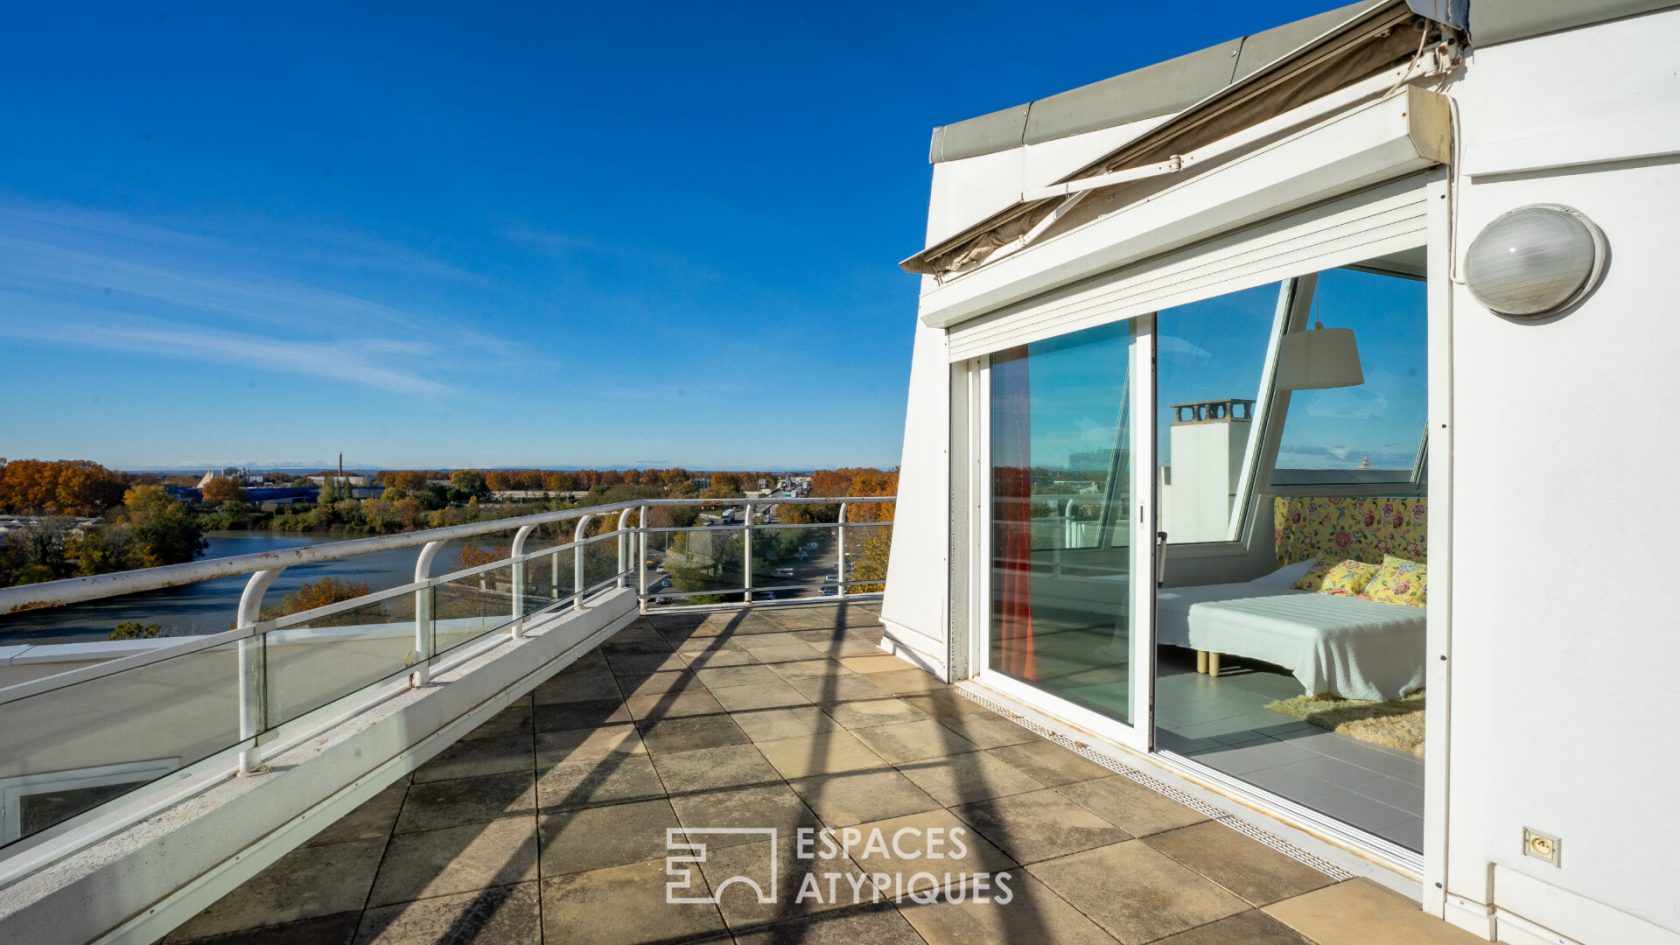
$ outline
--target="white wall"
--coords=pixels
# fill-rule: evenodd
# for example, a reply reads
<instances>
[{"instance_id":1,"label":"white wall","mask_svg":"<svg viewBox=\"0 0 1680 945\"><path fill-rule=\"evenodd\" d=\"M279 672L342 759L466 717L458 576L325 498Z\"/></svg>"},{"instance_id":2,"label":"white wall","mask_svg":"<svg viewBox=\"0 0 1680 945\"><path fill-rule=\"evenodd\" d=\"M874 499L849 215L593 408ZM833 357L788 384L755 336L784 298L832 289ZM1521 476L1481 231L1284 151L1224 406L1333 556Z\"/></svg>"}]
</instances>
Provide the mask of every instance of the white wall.
<instances>
[{"instance_id":1,"label":"white wall","mask_svg":"<svg viewBox=\"0 0 1680 945\"><path fill-rule=\"evenodd\" d=\"M1460 180L1459 253L1493 216L1526 203L1553 202L1574 206L1601 225L1611 245L1611 265L1601 288L1574 312L1538 324L1505 320L1486 311L1462 286L1453 289L1454 474L1452 728L1447 892L1504 908L1583 942L1680 941L1680 828L1669 806L1680 793L1680 641L1672 576L1680 567L1680 441L1660 418L1680 403L1680 288L1675 234L1680 216L1680 163L1674 156ZM1500 157L1532 165L1588 149L1615 150L1627 126L1665 113L1671 146L1680 151L1680 80L1673 63L1680 41L1680 11L1638 17L1478 51L1458 88L1464 164L1481 173ZM1562 869L1519 855L1524 825L1562 837ZM1630 925L1604 907L1644 919Z\"/></svg>"},{"instance_id":2,"label":"white wall","mask_svg":"<svg viewBox=\"0 0 1680 945\"><path fill-rule=\"evenodd\" d=\"M890 642L910 651L907 655L946 678L949 646L948 616L950 531L949 520L950 367L947 362L945 332L918 324L914 339L910 383L891 552L881 615Z\"/></svg>"}]
</instances>

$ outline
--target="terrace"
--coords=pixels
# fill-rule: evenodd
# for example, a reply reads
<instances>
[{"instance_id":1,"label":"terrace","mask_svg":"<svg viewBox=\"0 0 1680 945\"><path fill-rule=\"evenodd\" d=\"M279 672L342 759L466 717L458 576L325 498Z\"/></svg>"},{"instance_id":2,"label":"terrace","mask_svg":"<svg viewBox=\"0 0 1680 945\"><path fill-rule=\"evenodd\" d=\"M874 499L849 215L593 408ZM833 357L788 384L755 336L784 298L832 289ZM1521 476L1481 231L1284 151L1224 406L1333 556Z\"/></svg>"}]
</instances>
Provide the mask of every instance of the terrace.
<instances>
[{"instance_id":1,"label":"terrace","mask_svg":"<svg viewBox=\"0 0 1680 945\"><path fill-rule=\"evenodd\" d=\"M1363 880L1341 881L1051 740L881 650L875 605L854 603L645 617L178 929L168 942L421 943L464 941L601 943L694 941L927 943L962 942L1379 943L1469 940L1399 897ZM775 827L782 849L778 903L764 904L744 885L725 889L718 904L667 905L667 830ZM938 899L911 880L930 865L874 851L800 862L789 839L800 827L930 831L968 827L967 856L937 864L938 873L1011 875L1011 901L968 902L954 882ZM769 860L770 839L697 835L712 847L698 871L708 892L732 874L751 875ZM793 902L806 872L819 876L890 875L882 900L856 903L845 879L839 901Z\"/></svg>"},{"instance_id":2,"label":"terrace","mask_svg":"<svg viewBox=\"0 0 1680 945\"><path fill-rule=\"evenodd\" d=\"M279 561L196 562L192 574L255 574L235 630L0 689L11 766L48 763L54 751L94 752L104 762L153 756L173 744L186 764L13 843L0 896L0 936L7 940L330 943L738 941L1315 943L1470 942L1399 895L1345 872L1118 758L1103 755L885 652L872 584L777 589L792 596L756 602L755 577L775 563L753 554L782 529L801 528L834 553L832 578L878 521L784 526L749 502L733 525L662 525L645 505L557 514L362 542L364 550L397 540L421 549L416 583L290 617L250 620ZM653 607L648 562L693 533L741 554L739 578L686 594L721 605ZM424 576L439 548L460 531L520 533L509 559L439 577ZM684 842L704 843L680 895L718 901L670 904ZM799 849L800 831L836 830L843 849ZM93 593L80 586L34 588L67 599ZM93 697L124 700L117 714L85 704ZM768 897L731 876L776 883ZM907 845L871 846L875 833Z\"/></svg>"}]
</instances>

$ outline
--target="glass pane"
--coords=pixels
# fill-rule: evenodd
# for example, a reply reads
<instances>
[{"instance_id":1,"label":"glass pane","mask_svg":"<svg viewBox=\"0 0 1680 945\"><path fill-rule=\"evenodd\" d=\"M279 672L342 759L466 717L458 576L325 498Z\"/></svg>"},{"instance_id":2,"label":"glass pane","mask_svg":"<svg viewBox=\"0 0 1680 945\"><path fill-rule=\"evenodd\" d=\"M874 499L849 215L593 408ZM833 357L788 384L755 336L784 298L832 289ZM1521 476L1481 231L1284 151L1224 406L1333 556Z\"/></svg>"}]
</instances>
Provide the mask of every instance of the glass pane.
<instances>
[{"instance_id":1,"label":"glass pane","mask_svg":"<svg viewBox=\"0 0 1680 945\"><path fill-rule=\"evenodd\" d=\"M879 522L868 524L848 524L846 532L846 552L848 593L878 593L883 591L891 543L892 527L890 523Z\"/></svg>"},{"instance_id":2,"label":"glass pane","mask_svg":"<svg viewBox=\"0 0 1680 945\"><path fill-rule=\"evenodd\" d=\"M1130 324L1098 327L993 355L990 367L992 508L992 539L990 668L1121 721L1129 721L1129 608L1131 473L1128 415Z\"/></svg>"},{"instance_id":3,"label":"glass pane","mask_svg":"<svg viewBox=\"0 0 1680 945\"><path fill-rule=\"evenodd\" d=\"M1341 268L1319 274L1307 325L1353 329L1365 383L1352 387L1294 391L1291 396L1272 483L1290 485L1412 482L1427 424L1427 285L1422 279Z\"/></svg>"},{"instance_id":4,"label":"glass pane","mask_svg":"<svg viewBox=\"0 0 1680 945\"><path fill-rule=\"evenodd\" d=\"M434 654L441 654L458 645L478 638L487 633L509 626L513 620L514 606L512 590L514 583L512 562L501 566L434 585L432 600ZM562 552L563 563L568 556L568 552Z\"/></svg>"},{"instance_id":5,"label":"glass pane","mask_svg":"<svg viewBox=\"0 0 1680 945\"><path fill-rule=\"evenodd\" d=\"M799 527L756 527L752 534L755 600L816 596L823 585L831 585L837 557L834 526L813 524Z\"/></svg>"},{"instance_id":6,"label":"glass pane","mask_svg":"<svg viewBox=\"0 0 1680 945\"><path fill-rule=\"evenodd\" d=\"M162 775L234 746L239 740L238 645L236 641L26 697L0 707L7 723L0 727L0 779L18 799L17 821L6 818L1 842L9 842L50 827Z\"/></svg>"},{"instance_id":7,"label":"glass pane","mask_svg":"<svg viewBox=\"0 0 1680 945\"><path fill-rule=\"evenodd\" d=\"M524 587L526 598L526 614L532 614L558 602L568 599L572 595L575 578L574 549L561 549L537 555L526 563Z\"/></svg>"},{"instance_id":8,"label":"glass pane","mask_svg":"<svg viewBox=\"0 0 1680 945\"><path fill-rule=\"evenodd\" d=\"M740 593L744 585L742 531L731 527L703 527L662 534L666 540L661 559L665 577L671 585L663 591L672 604L708 604L740 600Z\"/></svg>"},{"instance_id":9,"label":"glass pane","mask_svg":"<svg viewBox=\"0 0 1680 945\"><path fill-rule=\"evenodd\" d=\"M1167 532L1169 544L1230 541L1232 518L1243 510L1238 493L1255 424L1253 418L1268 350L1286 315L1279 309L1281 283L1273 283L1161 311L1157 316L1158 376L1157 446L1159 469L1159 530Z\"/></svg>"},{"instance_id":10,"label":"glass pane","mask_svg":"<svg viewBox=\"0 0 1680 945\"><path fill-rule=\"evenodd\" d=\"M271 631L264 636L269 727L277 726L386 678L401 673L414 664L417 654L415 634L416 594L403 593Z\"/></svg>"}]
</instances>

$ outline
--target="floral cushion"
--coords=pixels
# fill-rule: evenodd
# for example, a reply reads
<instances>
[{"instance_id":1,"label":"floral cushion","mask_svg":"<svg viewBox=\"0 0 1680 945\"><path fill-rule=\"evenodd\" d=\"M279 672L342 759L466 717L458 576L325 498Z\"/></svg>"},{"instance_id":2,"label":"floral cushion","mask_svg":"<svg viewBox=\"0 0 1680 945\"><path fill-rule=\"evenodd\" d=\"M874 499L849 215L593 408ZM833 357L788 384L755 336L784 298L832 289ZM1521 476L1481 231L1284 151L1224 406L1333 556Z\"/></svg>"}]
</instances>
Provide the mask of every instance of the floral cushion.
<instances>
[{"instance_id":1,"label":"floral cushion","mask_svg":"<svg viewBox=\"0 0 1680 945\"><path fill-rule=\"evenodd\" d=\"M1365 587L1361 596L1374 602L1420 607L1426 606L1426 588L1427 568L1425 564L1389 555L1385 557L1381 568Z\"/></svg>"},{"instance_id":2,"label":"floral cushion","mask_svg":"<svg viewBox=\"0 0 1680 945\"><path fill-rule=\"evenodd\" d=\"M1412 561L1426 562L1427 500L1422 498L1276 497L1274 505L1274 537L1278 565L1329 557L1376 562L1391 554Z\"/></svg>"},{"instance_id":3,"label":"floral cushion","mask_svg":"<svg viewBox=\"0 0 1680 945\"><path fill-rule=\"evenodd\" d=\"M1298 589L1338 595L1358 595L1379 571L1379 566L1351 559L1326 558L1321 560L1292 586Z\"/></svg>"}]
</instances>

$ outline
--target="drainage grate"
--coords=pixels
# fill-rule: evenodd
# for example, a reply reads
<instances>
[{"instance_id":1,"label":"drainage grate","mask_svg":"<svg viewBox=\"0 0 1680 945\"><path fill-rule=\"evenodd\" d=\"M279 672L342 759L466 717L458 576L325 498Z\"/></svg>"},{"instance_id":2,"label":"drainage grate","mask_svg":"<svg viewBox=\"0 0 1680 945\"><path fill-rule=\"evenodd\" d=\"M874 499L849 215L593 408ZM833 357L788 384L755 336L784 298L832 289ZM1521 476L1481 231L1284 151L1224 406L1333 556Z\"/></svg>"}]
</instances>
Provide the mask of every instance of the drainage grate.
<instances>
[{"instance_id":1,"label":"drainage grate","mask_svg":"<svg viewBox=\"0 0 1680 945\"><path fill-rule=\"evenodd\" d=\"M1162 795L1316 870L1339 882L1354 878L1354 874L1249 823L1228 812L1152 776L1108 754L1098 751L1089 745L1071 739L1015 712L1006 706L963 687L954 687L958 694L1031 731L1158 794Z\"/></svg>"}]
</instances>

